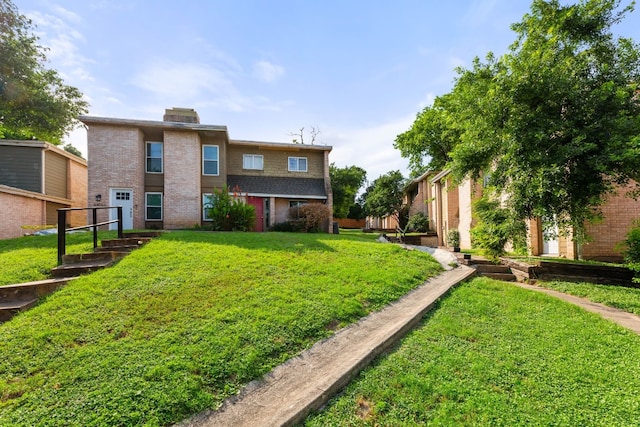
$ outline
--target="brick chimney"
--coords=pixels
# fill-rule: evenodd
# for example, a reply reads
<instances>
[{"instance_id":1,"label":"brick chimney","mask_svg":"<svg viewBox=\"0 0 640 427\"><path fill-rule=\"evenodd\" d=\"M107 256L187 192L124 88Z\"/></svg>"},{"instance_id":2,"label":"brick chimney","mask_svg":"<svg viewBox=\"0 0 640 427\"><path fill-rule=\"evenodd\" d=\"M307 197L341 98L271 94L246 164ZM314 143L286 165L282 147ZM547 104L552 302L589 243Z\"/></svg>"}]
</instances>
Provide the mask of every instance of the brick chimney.
<instances>
[{"instance_id":1,"label":"brick chimney","mask_svg":"<svg viewBox=\"0 0 640 427\"><path fill-rule=\"evenodd\" d=\"M184 108L177 108L175 107L170 109L166 109L163 117L163 121L168 122L174 122L189 123L200 124L200 120L198 114L194 109Z\"/></svg>"}]
</instances>

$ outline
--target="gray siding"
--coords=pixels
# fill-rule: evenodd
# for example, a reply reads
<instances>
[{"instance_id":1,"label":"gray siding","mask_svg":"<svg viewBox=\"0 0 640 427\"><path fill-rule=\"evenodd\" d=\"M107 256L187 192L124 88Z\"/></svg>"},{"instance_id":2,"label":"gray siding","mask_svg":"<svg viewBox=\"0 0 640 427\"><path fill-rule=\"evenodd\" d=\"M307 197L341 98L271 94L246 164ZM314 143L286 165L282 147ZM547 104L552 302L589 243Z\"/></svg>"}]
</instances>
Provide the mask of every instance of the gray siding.
<instances>
[{"instance_id":1,"label":"gray siding","mask_svg":"<svg viewBox=\"0 0 640 427\"><path fill-rule=\"evenodd\" d=\"M42 193L42 148L36 147L32 147L0 146L0 184L35 192Z\"/></svg>"}]
</instances>

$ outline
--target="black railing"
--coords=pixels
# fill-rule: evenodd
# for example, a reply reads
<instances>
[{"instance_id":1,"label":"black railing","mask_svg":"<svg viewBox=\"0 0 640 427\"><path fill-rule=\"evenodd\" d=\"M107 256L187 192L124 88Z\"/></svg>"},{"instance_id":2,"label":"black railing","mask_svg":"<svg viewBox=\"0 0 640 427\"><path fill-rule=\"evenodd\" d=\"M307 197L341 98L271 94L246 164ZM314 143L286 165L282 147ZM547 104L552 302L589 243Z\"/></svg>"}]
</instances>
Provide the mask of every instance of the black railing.
<instances>
[{"instance_id":1,"label":"black railing","mask_svg":"<svg viewBox=\"0 0 640 427\"><path fill-rule=\"evenodd\" d=\"M58 215L58 265L63 264L63 258L66 252L66 232L71 231L92 228L93 230L93 245L94 251L97 247L97 230L99 226L105 225L113 223L117 223L118 238L123 238L123 215L122 206L115 206L113 207L99 207L77 208L69 208L57 209ZM69 211L77 211L79 210L92 211L92 223L87 225L69 228L66 228L66 213ZM99 223L97 221L97 209L117 209L117 219L107 221Z\"/></svg>"}]
</instances>

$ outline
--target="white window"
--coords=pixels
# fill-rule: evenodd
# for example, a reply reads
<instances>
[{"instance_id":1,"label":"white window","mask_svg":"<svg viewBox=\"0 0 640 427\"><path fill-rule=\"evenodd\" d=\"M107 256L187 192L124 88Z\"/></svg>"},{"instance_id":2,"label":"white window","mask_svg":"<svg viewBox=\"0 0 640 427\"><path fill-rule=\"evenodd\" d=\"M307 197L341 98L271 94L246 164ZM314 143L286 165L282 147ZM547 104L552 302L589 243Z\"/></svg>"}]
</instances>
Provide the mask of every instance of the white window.
<instances>
[{"instance_id":1,"label":"white window","mask_svg":"<svg viewBox=\"0 0 640 427\"><path fill-rule=\"evenodd\" d=\"M204 193L202 201L203 205L203 221L211 221L212 219L211 217L213 208L215 203L215 195L211 193Z\"/></svg>"},{"instance_id":2,"label":"white window","mask_svg":"<svg viewBox=\"0 0 640 427\"><path fill-rule=\"evenodd\" d=\"M202 145L202 157L203 161L202 170L203 175L210 175L215 176L219 175L219 147L216 145Z\"/></svg>"},{"instance_id":3,"label":"white window","mask_svg":"<svg viewBox=\"0 0 640 427\"><path fill-rule=\"evenodd\" d=\"M146 192L145 195L145 220L162 220L162 193L154 192Z\"/></svg>"},{"instance_id":4,"label":"white window","mask_svg":"<svg viewBox=\"0 0 640 427\"><path fill-rule=\"evenodd\" d=\"M289 157L288 160L288 171L303 172L307 172L307 158L305 157Z\"/></svg>"},{"instance_id":5,"label":"white window","mask_svg":"<svg viewBox=\"0 0 640 427\"><path fill-rule=\"evenodd\" d=\"M243 169L263 170L263 155L247 154L243 154Z\"/></svg>"},{"instance_id":6,"label":"white window","mask_svg":"<svg viewBox=\"0 0 640 427\"><path fill-rule=\"evenodd\" d=\"M308 203L305 201L290 201L289 204L290 208L299 207L304 205Z\"/></svg>"},{"instance_id":7,"label":"white window","mask_svg":"<svg viewBox=\"0 0 640 427\"><path fill-rule=\"evenodd\" d=\"M160 142L146 142L146 173L163 173L163 144Z\"/></svg>"}]
</instances>

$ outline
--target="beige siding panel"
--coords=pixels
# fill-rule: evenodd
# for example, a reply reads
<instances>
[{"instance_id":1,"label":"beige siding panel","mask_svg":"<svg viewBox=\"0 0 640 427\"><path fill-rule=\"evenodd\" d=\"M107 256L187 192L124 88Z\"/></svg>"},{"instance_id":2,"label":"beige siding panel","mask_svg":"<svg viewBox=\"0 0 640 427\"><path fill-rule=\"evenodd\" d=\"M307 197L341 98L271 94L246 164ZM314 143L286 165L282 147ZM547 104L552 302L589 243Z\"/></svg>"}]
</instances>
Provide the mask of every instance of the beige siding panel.
<instances>
[{"instance_id":1,"label":"beige siding panel","mask_svg":"<svg viewBox=\"0 0 640 427\"><path fill-rule=\"evenodd\" d=\"M67 165L68 159L57 154L51 151L45 151L45 194L52 196L64 198L68 198L67 185L68 174L67 169Z\"/></svg>"},{"instance_id":2,"label":"beige siding panel","mask_svg":"<svg viewBox=\"0 0 640 427\"><path fill-rule=\"evenodd\" d=\"M325 152L317 150L293 149L286 150L269 147L264 148L253 146L231 145L228 149L228 153L227 158L229 175L242 175L265 176L316 178L325 178ZM257 170L243 169L243 154L256 154L263 155L263 170ZM302 157L307 158L307 172L292 172L288 171L288 157Z\"/></svg>"},{"instance_id":3,"label":"beige siding panel","mask_svg":"<svg viewBox=\"0 0 640 427\"><path fill-rule=\"evenodd\" d=\"M74 161L69 160L68 164L69 170L69 174L68 193L72 203L71 207L75 208L93 206L94 204L87 205L87 189L88 185L87 166L88 165ZM68 219L72 227L87 225L87 213L83 211L72 211L68 213L69 218Z\"/></svg>"}]
</instances>

